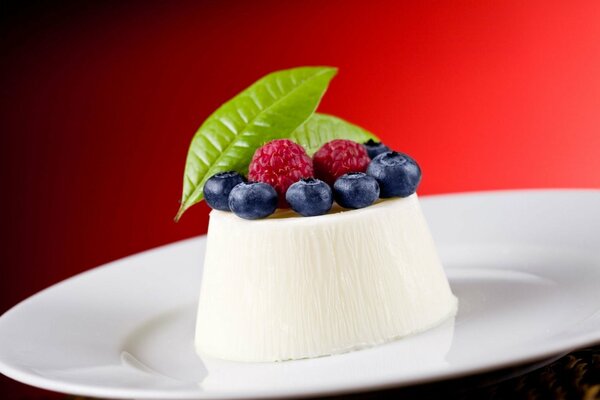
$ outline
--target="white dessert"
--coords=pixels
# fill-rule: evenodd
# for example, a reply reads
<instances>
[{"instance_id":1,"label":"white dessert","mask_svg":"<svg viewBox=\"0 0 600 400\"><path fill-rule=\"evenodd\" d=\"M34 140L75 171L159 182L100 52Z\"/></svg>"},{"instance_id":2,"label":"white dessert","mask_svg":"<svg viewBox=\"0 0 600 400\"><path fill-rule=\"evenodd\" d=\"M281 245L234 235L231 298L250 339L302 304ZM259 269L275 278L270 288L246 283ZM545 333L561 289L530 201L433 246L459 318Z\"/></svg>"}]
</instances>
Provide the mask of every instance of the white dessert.
<instances>
[{"instance_id":1,"label":"white dessert","mask_svg":"<svg viewBox=\"0 0 600 400\"><path fill-rule=\"evenodd\" d=\"M326 215L315 217L300 217L290 211L279 212L267 219L250 221L239 218L232 213L213 210L210 215L207 246L197 320L195 344L198 352L227 360L265 362L331 355L381 343L426 330L455 315L458 301L451 291L416 195L401 199L389 199L359 210L346 211L334 210Z\"/></svg>"}]
</instances>

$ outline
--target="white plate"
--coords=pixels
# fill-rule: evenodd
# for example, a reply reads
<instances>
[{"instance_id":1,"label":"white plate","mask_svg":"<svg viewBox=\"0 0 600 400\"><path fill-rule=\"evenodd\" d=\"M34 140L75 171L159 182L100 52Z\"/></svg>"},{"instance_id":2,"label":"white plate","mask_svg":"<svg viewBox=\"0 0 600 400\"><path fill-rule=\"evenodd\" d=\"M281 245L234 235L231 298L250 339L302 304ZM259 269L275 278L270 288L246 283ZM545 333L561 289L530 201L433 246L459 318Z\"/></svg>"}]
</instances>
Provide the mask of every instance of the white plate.
<instances>
[{"instance_id":1,"label":"white plate","mask_svg":"<svg viewBox=\"0 0 600 400\"><path fill-rule=\"evenodd\" d=\"M521 191L426 197L422 202L453 289L461 304L456 319L423 334L376 347L337 356L270 364L237 363L197 357L192 346L196 303L201 275L205 238L191 239L132 256L82 274L51 287L16 306L0 318L0 372L19 381L55 391L106 398L157 398L166 399L278 397L329 394L412 384L473 373L550 356L600 341L600 191Z\"/></svg>"}]
</instances>

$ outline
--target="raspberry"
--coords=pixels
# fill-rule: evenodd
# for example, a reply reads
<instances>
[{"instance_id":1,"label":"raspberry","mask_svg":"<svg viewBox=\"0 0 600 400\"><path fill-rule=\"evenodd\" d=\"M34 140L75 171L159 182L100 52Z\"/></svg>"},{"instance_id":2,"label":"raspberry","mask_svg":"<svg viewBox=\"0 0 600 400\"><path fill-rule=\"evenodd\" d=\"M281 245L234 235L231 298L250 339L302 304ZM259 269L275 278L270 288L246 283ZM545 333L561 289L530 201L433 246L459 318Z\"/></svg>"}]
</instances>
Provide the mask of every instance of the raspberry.
<instances>
[{"instance_id":1,"label":"raspberry","mask_svg":"<svg viewBox=\"0 0 600 400\"><path fill-rule=\"evenodd\" d=\"M370 162L370 159L366 150L363 145L349 140L337 139L324 144L313 156L314 168L316 177L332 185L336 179L345 174L351 172L365 172Z\"/></svg>"},{"instance_id":2,"label":"raspberry","mask_svg":"<svg viewBox=\"0 0 600 400\"><path fill-rule=\"evenodd\" d=\"M313 162L302 147L290 140L284 139L278 139L270 142L257 149L249 166L249 172L248 177L251 181L267 183L274 187L278 195L278 208L289 208L289 204L285 201L285 195L289 186L303 178L308 178L313 176Z\"/></svg>"}]
</instances>

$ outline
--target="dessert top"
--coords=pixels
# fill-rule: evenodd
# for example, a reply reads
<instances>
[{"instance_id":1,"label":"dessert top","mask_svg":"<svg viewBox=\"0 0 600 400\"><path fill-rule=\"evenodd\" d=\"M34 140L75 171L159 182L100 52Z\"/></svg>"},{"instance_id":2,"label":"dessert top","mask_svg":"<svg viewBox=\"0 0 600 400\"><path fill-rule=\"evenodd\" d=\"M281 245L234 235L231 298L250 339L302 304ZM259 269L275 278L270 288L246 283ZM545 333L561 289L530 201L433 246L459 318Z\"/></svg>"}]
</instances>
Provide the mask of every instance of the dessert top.
<instances>
[{"instance_id":1,"label":"dessert top","mask_svg":"<svg viewBox=\"0 0 600 400\"><path fill-rule=\"evenodd\" d=\"M248 220L240 218L231 212L216 210L210 211L210 219L228 220L232 223L239 224L251 224L255 227L262 226L271 226L274 224L289 223L293 225L298 225L303 224L308 225L326 223L331 223L333 219L352 219L361 216L369 217L376 214L391 212L393 209L402 208L413 208L418 207L418 198L416 193L404 198L379 199L371 206L359 209L345 209L335 203L329 212L323 215L308 217L304 217L289 209L279 209L268 217L256 220Z\"/></svg>"}]
</instances>

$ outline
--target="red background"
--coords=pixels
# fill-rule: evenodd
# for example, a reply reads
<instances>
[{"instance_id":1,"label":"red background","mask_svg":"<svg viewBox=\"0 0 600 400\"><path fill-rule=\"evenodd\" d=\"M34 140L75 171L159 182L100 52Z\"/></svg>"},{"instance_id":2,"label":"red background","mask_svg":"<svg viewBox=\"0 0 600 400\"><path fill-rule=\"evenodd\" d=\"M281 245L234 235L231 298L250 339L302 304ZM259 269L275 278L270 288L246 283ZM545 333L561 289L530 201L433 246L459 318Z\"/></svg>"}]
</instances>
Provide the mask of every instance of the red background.
<instances>
[{"instance_id":1,"label":"red background","mask_svg":"<svg viewBox=\"0 0 600 400\"><path fill-rule=\"evenodd\" d=\"M177 225L172 219L177 209L187 145L198 126L217 106L267 72L299 65L331 65L341 68L320 108L370 129L394 147L415 156L425 172L420 194L507 188L550 187L600 187L600 2L509 1L503 2L432 2L326 1L300 2L150 2L60 3L2 3L0 89L2 251L0 313L48 285L105 262L158 245L206 232L207 208L204 204L192 208ZM1 391L32 395L41 393L0 378Z\"/></svg>"}]
</instances>

